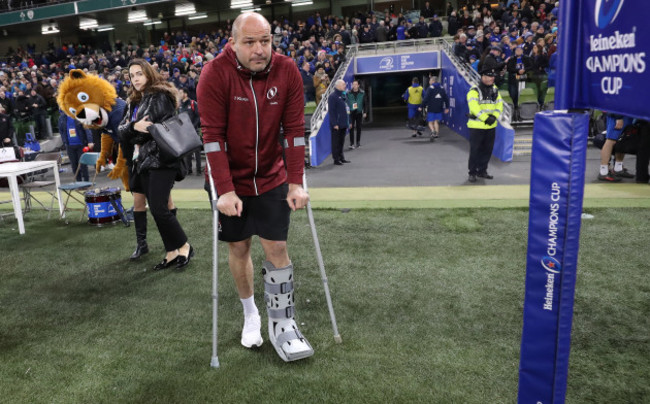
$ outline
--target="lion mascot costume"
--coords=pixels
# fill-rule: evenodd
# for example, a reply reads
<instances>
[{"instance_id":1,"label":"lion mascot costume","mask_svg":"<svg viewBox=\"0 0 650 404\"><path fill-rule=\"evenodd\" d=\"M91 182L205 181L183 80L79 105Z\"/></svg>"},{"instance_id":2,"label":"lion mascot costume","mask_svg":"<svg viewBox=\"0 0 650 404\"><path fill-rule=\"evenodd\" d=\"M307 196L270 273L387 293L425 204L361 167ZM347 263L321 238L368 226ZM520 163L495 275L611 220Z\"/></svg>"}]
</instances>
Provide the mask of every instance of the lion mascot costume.
<instances>
[{"instance_id":1,"label":"lion mascot costume","mask_svg":"<svg viewBox=\"0 0 650 404\"><path fill-rule=\"evenodd\" d=\"M107 159L112 153L114 142L119 145L118 126L124 114L126 102L118 97L114 87L107 81L95 75L90 75L79 69L73 69L59 87L57 101L60 108L65 114L81 122L88 129L102 129L100 153L95 170L100 171L106 164ZM118 149L118 156L114 167L108 175L110 179L121 179L125 190L129 192L129 174L121 148Z\"/></svg>"}]
</instances>

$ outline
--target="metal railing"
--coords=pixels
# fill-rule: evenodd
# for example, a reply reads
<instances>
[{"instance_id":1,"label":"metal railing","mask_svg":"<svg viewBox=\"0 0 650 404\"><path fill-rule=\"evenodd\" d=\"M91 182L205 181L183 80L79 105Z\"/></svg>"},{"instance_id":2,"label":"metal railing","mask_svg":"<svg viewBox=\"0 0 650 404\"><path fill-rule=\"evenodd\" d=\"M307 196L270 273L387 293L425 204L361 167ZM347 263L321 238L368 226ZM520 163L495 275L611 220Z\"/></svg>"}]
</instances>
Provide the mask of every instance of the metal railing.
<instances>
[{"instance_id":1,"label":"metal railing","mask_svg":"<svg viewBox=\"0 0 650 404\"><path fill-rule=\"evenodd\" d=\"M357 56L372 54L380 55L387 54L394 54L401 53L405 51L412 52L418 52L432 50L441 50L445 41L444 38L422 38L424 39L402 40L398 41L380 42L350 45L348 48L356 49L359 55Z\"/></svg>"}]
</instances>

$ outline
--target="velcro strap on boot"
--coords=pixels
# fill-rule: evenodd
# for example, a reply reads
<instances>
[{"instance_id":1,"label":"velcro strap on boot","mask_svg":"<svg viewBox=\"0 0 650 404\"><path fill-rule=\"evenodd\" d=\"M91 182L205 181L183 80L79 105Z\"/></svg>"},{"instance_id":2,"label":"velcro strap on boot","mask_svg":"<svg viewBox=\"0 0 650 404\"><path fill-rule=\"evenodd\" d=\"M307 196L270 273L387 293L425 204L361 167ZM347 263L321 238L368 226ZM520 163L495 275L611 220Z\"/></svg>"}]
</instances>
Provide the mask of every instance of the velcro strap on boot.
<instances>
[{"instance_id":1,"label":"velcro strap on boot","mask_svg":"<svg viewBox=\"0 0 650 404\"><path fill-rule=\"evenodd\" d=\"M294 330L284 332L278 336L277 336L275 344L280 347L285 343L296 339L304 339L304 337L300 332L300 331L296 329Z\"/></svg>"},{"instance_id":2,"label":"velcro strap on boot","mask_svg":"<svg viewBox=\"0 0 650 404\"><path fill-rule=\"evenodd\" d=\"M271 319L293 319L294 315L294 308L293 306L289 306L281 309L272 309L267 307L267 311L268 315Z\"/></svg>"},{"instance_id":3,"label":"velcro strap on boot","mask_svg":"<svg viewBox=\"0 0 650 404\"><path fill-rule=\"evenodd\" d=\"M278 284L273 284L265 282L265 292L271 294L277 295L278 294L284 294L293 291L293 281L288 281L290 282L285 282Z\"/></svg>"}]
</instances>

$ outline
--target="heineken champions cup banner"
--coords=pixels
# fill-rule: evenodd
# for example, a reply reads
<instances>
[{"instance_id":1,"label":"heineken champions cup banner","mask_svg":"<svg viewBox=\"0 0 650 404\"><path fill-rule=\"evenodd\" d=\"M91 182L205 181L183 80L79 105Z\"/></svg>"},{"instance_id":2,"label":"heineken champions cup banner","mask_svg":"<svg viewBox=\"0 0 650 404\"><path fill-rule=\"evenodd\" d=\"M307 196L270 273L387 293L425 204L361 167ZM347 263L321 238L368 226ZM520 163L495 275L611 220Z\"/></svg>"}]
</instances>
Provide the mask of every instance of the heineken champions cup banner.
<instances>
[{"instance_id":1,"label":"heineken champions cup banner","mask_svg":"<svg viewBox=\"0 0 650 404\"><path fill-rule=\"evenodd\" d=\"M649 67L650 47L650 24L647 19L650 14L650 0L570 0L561 2L558 52L559 50L558 82L556 93L561 90L560 99L556 101L556 108L592 108L650 120L650 109L645 102L638 102L643 98L647 99L650 93Z\"/></svg>"}]
</instances>

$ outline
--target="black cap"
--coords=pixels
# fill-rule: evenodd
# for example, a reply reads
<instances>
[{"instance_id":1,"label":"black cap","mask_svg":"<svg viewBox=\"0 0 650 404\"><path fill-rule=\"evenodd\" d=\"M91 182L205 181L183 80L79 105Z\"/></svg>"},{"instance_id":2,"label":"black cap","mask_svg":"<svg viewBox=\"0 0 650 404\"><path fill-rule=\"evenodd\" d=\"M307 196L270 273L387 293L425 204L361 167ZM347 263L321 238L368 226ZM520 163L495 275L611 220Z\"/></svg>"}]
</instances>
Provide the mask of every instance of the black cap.
<instances>
[{"instance_id":1,"label":"black cap","mask_svg":"<svg viewBox=\"0 0 650 404\"><path fill-rule=\"evenodd\" d=\"M498 73L495 69L487 69L483 68L481 71L481 75L484 76L495 77L499 74Z\"/></svg>"},{"instance_id":2,"label":"black cap","mask_svg":"<svg viewBox=\"0 0 650 404\"><path fill-rule=\"evenodd\" d=\"M497 62L492 58L486 58L481 68L480 74L485 76L496 77L499 73L503 66L502 64Z\"/></svg>"}]
</instances>

